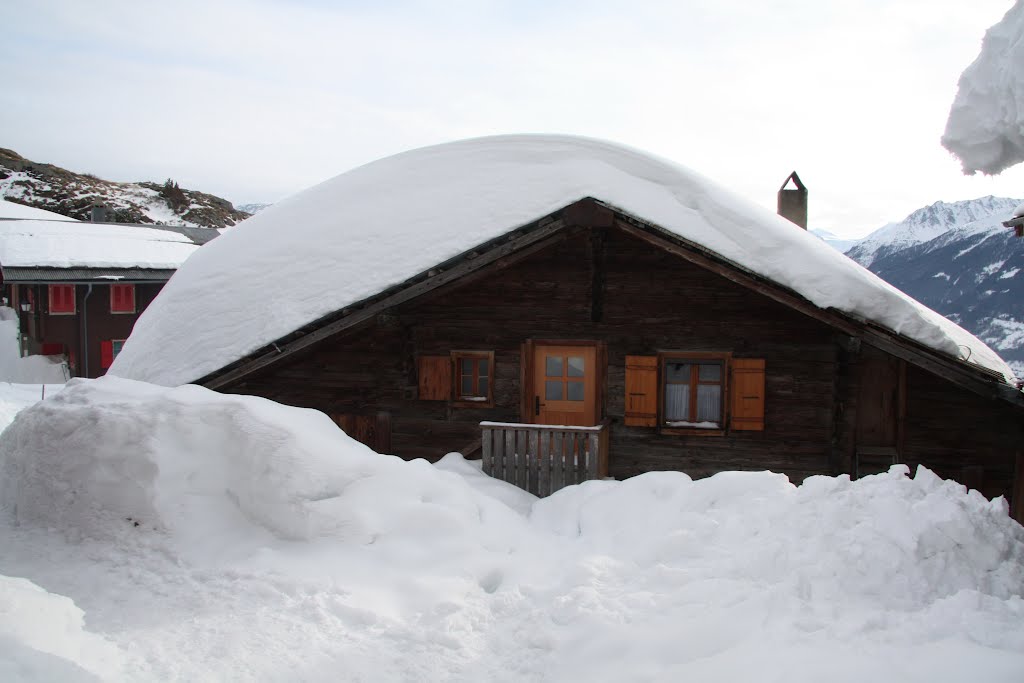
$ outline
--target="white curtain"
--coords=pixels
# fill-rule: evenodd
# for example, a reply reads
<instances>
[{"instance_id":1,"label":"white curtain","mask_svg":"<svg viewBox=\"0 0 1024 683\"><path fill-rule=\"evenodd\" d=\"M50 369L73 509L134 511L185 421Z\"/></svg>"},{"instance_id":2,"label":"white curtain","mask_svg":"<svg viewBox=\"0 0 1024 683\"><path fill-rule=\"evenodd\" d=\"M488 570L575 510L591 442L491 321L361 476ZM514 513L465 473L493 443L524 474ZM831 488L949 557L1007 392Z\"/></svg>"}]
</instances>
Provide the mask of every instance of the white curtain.
<instances>
[{"instance_id":1,"label":"white curtain","mask_svg":"<svg viewBox=\"0 0 1024 683\"><path fill-rule=\"evenodd\" d=\"M720 423L721 419L721 385L699 385L697 389L697 422L703 422L705 421L710 422Z\"/></svg>"},{"instance_id":2,"label":"white curtain","mask_svg":"<svg viewBox=\"0 0 1024 683\"><path fill-rule=\"evenodd\" d=\"M665 421L684 421L690 419L688 412L689 404L690 388L690 384L668 384L666 387Z\"/></svg>"}]
</instances>

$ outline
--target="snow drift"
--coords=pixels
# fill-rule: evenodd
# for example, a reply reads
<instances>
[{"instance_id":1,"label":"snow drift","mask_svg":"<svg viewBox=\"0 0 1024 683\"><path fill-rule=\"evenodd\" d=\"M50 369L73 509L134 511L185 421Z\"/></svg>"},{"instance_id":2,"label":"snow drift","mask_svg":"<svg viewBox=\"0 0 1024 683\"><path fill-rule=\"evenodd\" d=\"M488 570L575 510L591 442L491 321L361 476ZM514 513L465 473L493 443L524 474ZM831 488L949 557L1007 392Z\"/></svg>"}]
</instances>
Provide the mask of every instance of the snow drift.
<instances>
[{"instance_id":1,"label":"snow drift","mask_svg":"<svg viewBox=\"0 0 1024 683\"><path fill-rule=\"evenodd\" d=\"M111 374L171 386L197 380L315 320L386 289L474 247L586 197L594 197L699 244L741 266L794 290L821 308L834 308L872 321L951 356L995 370L1013 382L1011 369L981 341L934 311L919 304L788 221L730 193L685 167L629 148L595 140L563 136L504 136L463 141L403 153L354 169L267 208L196 252L178 271L141 318L110 370Z\"/></svg>"},{"instance_id":2,"label":"snow drift","mask_svg":"<svg viewBox=\"0 0 1024 683\"><path fill-rule=\"evenodd\" d=\"M974 62L965 69L959 81L957 94L952 105L942 143L946 148L960 159L965 174L973 174L978 171L994 175L1024 160L1024 0L1018 0L1001 21L989 29L984 38L980 54Z\"/></svg>"},{"instance_id":3,"label":"snow drift","mask_svg":"<svg viewBox=\"0 0 1024 683\"><path fill-rule=\"evenodd\" d=\"M1024 530L1007 516L1004 500L991 501L922 469L911 479L903 468L853 482L846 478L811 477L798 487L769 472L724 473L697 482L680 473L648 473L623 482L592 481L541 500L485 476L454 454L436 466L376 454L346 437L323 415L250 397L222 396L197 387L169 389L109 378L71 382L63 392L22 411L0 439L0 575L28 577L50 596L23 582L0 582L0 662L25 661L39 643L17 625L36 599L54 606L37 612L36 622L73 634L57 655L103 678L158 680L531 680L1020 681L1024 666ZM86 659L75 643L88 641L120 648L106 660ZM86 614L83 632L74 607L54 594L67 595Z\"/></svg>"}]
</instances>

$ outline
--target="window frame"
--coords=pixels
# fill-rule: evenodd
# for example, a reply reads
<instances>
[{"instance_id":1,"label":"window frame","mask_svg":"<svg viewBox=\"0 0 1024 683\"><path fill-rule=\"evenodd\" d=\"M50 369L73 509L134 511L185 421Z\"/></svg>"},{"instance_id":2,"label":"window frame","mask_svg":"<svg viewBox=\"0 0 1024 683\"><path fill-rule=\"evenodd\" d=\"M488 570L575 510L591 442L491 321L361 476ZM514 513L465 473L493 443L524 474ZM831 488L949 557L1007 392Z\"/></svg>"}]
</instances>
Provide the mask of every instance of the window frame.
<instances>
[{"instance_id":1,"label":"window frame","mask_svg":"<svg viewBox=\"0 0 1024 683\"><path fill-rule=\"evenodd\" d=\"M111 283L109 287L110 313L116 315L135 314L137 310L135 296L136 292L134 283ZM118 288L127 288L130 292L131 306L130 310L124 309L120 310L115 307L115 290Z\"/></svg>"},{"instance_id":2,"label":"window frame","mask_svg":"<svg viewBox=\"0 0 1024 683\"><path fill-rule=\"evenodd\" d=\"M452 372L451 389L451 403L452 407L477 408L489 408L494 406L494 377L495 373L494 356L494 351L466 350L453 350L450 355ZM474 393L468 396L462 396L461 389L463 376L461 369L463 360L469 360L473 362ZM486 395L479 392L479 383L481 376L479 369L479 361L487 361L487 390Z\"/></svg>"},{"instance_id":3,"label":"window frame","mask_svg":"<svg viewBox=\"0 0 1024 683\"><path fill-rule=\"evenodd\" d=\"M49 284L47 287L47 313L50 315L77 315L77 293L75 284ZM70 309L55 310L54 302L55 298L54 293L59 289L70 289L70 301L71 305Z\"/></svg>"},{"instance_id":4,"label":"window frame","mask_svg":"<svg viewBox=\"0 0 1024 683\"><path fill-rule=\"evenodd\" d=\"M729 428L729 382L732 354L728 352L706 352L664 351L658 353L658 408L657 423L659 433L671 435L712 436L725 436ZM720 364L721 374L720 420L717 428L668 426L666 416L666 396L667 386L666 377L667 363L681 360L696 367L690 371L697 374L696 366L713 362ZM693 401L696 392L694 387L688 400ZM696 407L691 403L690 408Z\"/></svg>"}]
</instances>

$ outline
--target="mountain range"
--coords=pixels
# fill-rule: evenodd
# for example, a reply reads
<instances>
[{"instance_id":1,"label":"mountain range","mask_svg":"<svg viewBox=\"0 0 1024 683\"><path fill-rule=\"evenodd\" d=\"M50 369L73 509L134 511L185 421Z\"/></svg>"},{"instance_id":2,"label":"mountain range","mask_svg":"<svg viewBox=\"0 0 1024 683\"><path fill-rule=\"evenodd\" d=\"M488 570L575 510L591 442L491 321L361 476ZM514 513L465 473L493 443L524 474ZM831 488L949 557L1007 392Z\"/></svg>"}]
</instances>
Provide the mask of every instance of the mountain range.
<instances>
[{"instance_id":1,"label":"mountain range","mask_svg":"<svg viewBox=\"0 0 1024 683\"><path fill-rule=\"evenodd\" d=\"M1015 237L1014 232L1002 225L1020 204L1021 199L989 197L949 203L941 201L913 212L902 221L885 225L858 242L844 253L906 293L975 334L1007 360L1019 376L1024 376L1024 240Z\"/></svg>"}]
</instances>

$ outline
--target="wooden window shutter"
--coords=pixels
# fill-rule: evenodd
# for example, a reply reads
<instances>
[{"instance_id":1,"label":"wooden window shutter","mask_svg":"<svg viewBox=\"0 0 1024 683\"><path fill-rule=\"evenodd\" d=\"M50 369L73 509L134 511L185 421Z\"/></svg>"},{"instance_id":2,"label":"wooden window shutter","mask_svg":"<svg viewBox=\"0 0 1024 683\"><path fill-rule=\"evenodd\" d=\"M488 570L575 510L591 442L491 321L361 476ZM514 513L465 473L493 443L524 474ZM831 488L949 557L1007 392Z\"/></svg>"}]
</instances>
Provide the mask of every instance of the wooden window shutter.
<instances>
[{"instance_id":1,"label":"wooden window shutter","mask_svg":"<svg viewBox=\"0 0 1024 683\"><path fill-rule=\"evenodd\" d=\"M764 417L765 409L765 359L733 359L731 364L732 368L731 399L731 429L743 431L763 431L765 423Z\"/></svg>"},{"instance_id":2,"label":"wooden window shutter","mask_svg":"<svg viewBox=\"0 0 1024 683\"><path fill-rule=\"evenodd\" d=\"M658 356L626 356L625 389L625 415L624 424L628 426L636 426L653 427L657 426L658 395Z\"/></svg>"},{"instance_id":3,"label":"wooden window shutter","mask_svg":"<svg viewBox=\"0 0 1024 683\"><path fill-rule=\"evenodd\" d=\"M451 377L452 373L450 356L419 356L418 361L419 400L448 400L451 395Z\"/></svg>"},{"instance_id":4,"label":"wooden window shutter","mask_svg":"<svg viewBox=\"0 0 1024 683\"><path fill-rule=\"evenodd\" d=\"M112 341L109 340L105 341L101 341L101 368L105 369L111 367L113 360L113 345Z\"/></svg>"}]
</instances>

